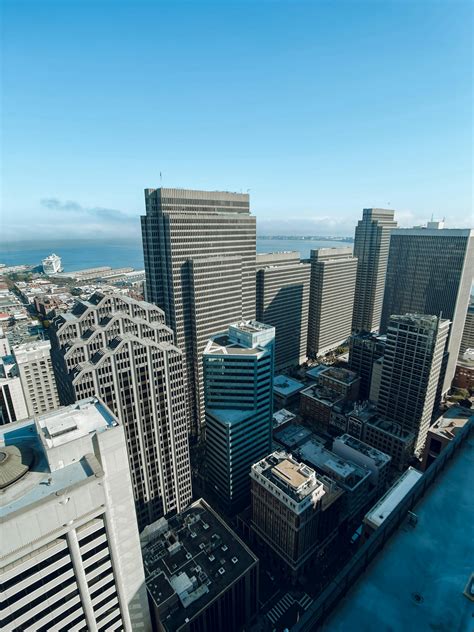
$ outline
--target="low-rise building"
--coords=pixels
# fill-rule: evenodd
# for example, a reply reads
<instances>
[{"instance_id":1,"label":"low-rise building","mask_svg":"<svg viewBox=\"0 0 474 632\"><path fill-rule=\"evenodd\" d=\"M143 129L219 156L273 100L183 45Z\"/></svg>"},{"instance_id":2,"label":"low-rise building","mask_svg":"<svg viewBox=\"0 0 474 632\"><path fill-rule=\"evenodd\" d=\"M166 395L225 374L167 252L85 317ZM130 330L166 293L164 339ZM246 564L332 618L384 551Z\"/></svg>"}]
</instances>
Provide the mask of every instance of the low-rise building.
<instances>
[{"instance_id":1,"label":"low-rise building","mask_svg":"<svg viewBox=\"0 0 474 632\"><path fill-rule=\"evenodd\" d=\"M213 632L219 630L234 632L247 628L258 612L259 583L258 578L258 559L252 552L210 507L202 499L195 502L182 512L168 519L163 518L145 528L141 535L146 585L152 607L157 629L163 632Z\"/></svg>"},{"instance_id":2,"label":"low-rise building","mask_svg":"<svg viewBox=\"0 0 474 632\"><path fill-rule=\"evenodd\" d=\"M359 394L359 389L360 379L357 373L348 369L333 366L329 366L324 370L319 373L318 380L318 385L329 388L341 394L346 399L353 401L357 401Z\"/></svg>"},{"instance_id":3,"label":"low-rise building","mask_svg":"<svg viewBox=\"0 0 474 632\"><path fill-rule=\"evenodd\" d=\"M303 419L314 426L318 430L324 433L328 433L331 415L332 411L336 405L344 401L344 396L339 392L325 386L313 385L301 391L300 398L300 413Z\"/></svg>"},{"instance_id":4,"label":"low-rise building","mask_svg":"<svg viewBox=\"0 0 474 632\"><path fill-rule=\"evenodd\" d=\"M401 425L386 419L379 417L374 418L367 422L364 428L363 441L389 455L392 459L392 465L401 471L405 468L413 455L416 438L415 433L403 428Z\"/></svg>"},{"instance_id":5,"label":"low-rise building","mask_svg":"<svg viewBox=\"0 0 474 632\"><path fill-rule=\"evenodd\" d=\"M387 481L389 466L391 461L391 457L385 453L348 434L345 434L334 439L332 447L332 451L336 454L351 461L367 469L371 472L371 480L379 493L385 488Z\"/></svg>"},{"instance_id":6,"label":"low-rise building","mask_svg":"<svg viewBox=\"0 0 474 632\"><path fill-rule=\"evenodd\" d=\"M299 462L286 452L275 452L252 466L251 474L252 484L252 510L251 521L252 529L259 540L269 547L281 562L284 569L294 578L314 565L317 558L326 554L336 537L340 519L341 502L344 491L326 476L318 475L311 467Z\"/></svg>"},{"instance_id":7,"label":"low-rise building","mask_svg":"<svg viewBox=\"0 0 474 632\"><path fill-rule=\"evenodd\" d=\"M468 348L458 360L455 371L453 383L453 387L467 390L470 392L474 391L474 348Z\"/></svg>"},{"instance_id":8,"label":"low-rise building","mask_svg":"<svg viewBox=\"0 0 474 632\"><path fill-rule=\"evenodd\" d=\"M292 421L296 418L295 414L283 408L273 414L272 419L273 429L274 431Z\"/></svg>"},{"instance_id":9,"label":"low-rise building","mask_svg":"<svg viewBox=\"0 0 474 632\"><path fill-rule=\"evenodd\" d=\"M474 410L460 406L452 406L443 415L439 417L433 425L429 428L422 458L422 470L425 471L433 462L438 457L442 451L467 424L474 425Z\"/></svg>"},{"instance_id":10,"label":"low-rise building","mask_svg":"<svg viewBox=\"0 0 474 632\"><path fill-rule=\"evenodd\" d=\"M290 403L297 401L300 392L304 389L305 385L301 382L285 375L278 375L274 377L273 384L273 394L275 405L282 407L286 406Z\"/></svg>"}]
</instances>

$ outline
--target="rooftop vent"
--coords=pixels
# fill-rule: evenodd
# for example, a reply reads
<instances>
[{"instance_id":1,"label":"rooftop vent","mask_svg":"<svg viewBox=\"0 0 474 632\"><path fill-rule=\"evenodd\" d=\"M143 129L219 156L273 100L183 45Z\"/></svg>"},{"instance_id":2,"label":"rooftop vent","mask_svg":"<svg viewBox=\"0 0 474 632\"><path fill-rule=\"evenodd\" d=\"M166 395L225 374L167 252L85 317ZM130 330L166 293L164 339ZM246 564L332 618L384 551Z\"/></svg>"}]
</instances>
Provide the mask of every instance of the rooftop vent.
<instances>
[{"instance_id":1,"label":"rooftop vent","mask_svg":"<svg viewBox=\"0 0 474 632\"><path fill-rule=\"evenodd\" d=\"M231 561L232 561L233 564L236 564L238 562L238 558L234 556Z\"/></svg>"},{"instance_id":2,"label":"rooftop vent","mask_svg":"<svg viewBox=\"0 0 474 632\"><path fill-rule=\"evenodd\" d=\"M221 576L222 575L225 573L225 570L222 566L221 568L219 568L218 572Z\"/></svg>"}]
</instances>

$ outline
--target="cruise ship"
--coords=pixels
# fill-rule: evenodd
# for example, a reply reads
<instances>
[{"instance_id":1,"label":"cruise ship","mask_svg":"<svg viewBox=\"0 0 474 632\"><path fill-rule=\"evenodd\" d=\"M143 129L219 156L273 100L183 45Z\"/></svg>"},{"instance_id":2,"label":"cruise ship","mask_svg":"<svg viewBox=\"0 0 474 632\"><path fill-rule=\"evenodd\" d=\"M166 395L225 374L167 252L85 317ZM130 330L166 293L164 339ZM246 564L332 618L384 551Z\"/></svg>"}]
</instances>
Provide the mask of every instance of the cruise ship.
<instances>
[{"instance_id":1,"label":"cruise ship","mask_svg":"<svg viewBox=\"0 0 474 632\"><path fill-rule=\"evenodd\" d=\"M42 261L42 265L44 274L48 275L52 275L62 271L62 265L61 258L57 255L53 253L44 259Z\"/></svg>"}]
</instances>

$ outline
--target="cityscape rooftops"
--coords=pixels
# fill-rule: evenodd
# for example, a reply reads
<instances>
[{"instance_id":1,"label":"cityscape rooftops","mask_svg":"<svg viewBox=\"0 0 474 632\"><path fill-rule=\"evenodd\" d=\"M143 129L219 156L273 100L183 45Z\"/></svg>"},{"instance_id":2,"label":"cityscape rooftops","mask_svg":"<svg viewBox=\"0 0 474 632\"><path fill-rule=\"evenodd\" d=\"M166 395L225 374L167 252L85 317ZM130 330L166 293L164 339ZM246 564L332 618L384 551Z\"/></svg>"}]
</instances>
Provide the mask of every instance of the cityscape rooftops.
<instances>
[{"instance_id":1,"label":"cityscape rooftops","mask_svg":"<svg viewBox=\"0 0 474 632\"><path fill-rule=\"evenodd\" d=\"M286 423L295 419L297 415L283 408L273 414L273 426L275 430L280 426Z\"/></svg>"},{"instance_id":2,"label":"cityscape rooftops","mask_svg":"<svg viewBox=\"0 0 474 632\"><path fill-rule=\"evenodd\" d=\"M286 397L297 394L299 392L303 389L305 385L301 382L285 375L279 375L274 377L273 384L273 392L278 395L282 397Z\"/></svg>"},{"instance_id":3,"label":"cityscape rooftops","mask_svg":"<svg viewBox=\"0 0 474 632\"><path fill-rule=\"evenodd\" d=\"M367 424L376 428L391 435L396 438L405 442L411 441L414 437L414 433L404 428L399 424L383 418L382 417L374 416L367 420Z\"/></svg>"},{"instance_id":4,"label":"cityscape rooftops","mask_svg":"<svg viewBox=\"0 0 474 632\"><path fill-rule=\"evenodd\" d=\"M391 461L391 457L383 452L348 434L345 434L336 438L335 442L343 443L347 446L363 454L373 460L376 465L380 467Z\"/></svg>"},{"instance_id":5,"label":"cityscape rooftops","mask_svg":"<svg viewBox=\"0 0 474 632\"><path fill-rule=\"evenodd\" d=\"M323 386L313 385L301 391L301 395L317 400L326 405L330 405L331 406L340 401L344 399L344 397L341 393L334 390L330 388Z\"/></svg>"},{"instance_id":6,"label":"cityscape rooftops","mask_svg":"<svg viewBox=\"0 0 474 632\"><path fill-rule=\"evenodd\" d=\"M146 528L141 535L146 585L150 596L160 613L160 621L166 632L175 632L192 619L252 567L258 563L258 559L213 510L202 499L195 502L183 512L168 519L163 518Z\"/></svg>"},{"instance_id":7,"label":"cityscape rooftops","mask_svg":"<svg viewBox=\"0 0 474 632\"><path fill-rule=\"evenodd\" d=\"M311 437L313 433L309 428L296 424L290 424L283 428L274 432L274 439L288 450L292 450L294 449L306 441Z\"/></svg>"},{"instance_id":8,"label":"cityscape rooftops","mask_svg":"<svg viewBox=\"0 0 474 632\"><path fill-rule=\"evenodd\" d=\"M204 355L257 355L265 351L268 344L274 340L275 332L275 328L253 320L249 320L229 325L228 331L213 336L208 342L204 351Z\"/></svg>"},{"instance_id":9,"label":"cityscape rooftops","mask_svg":"<svg viewBox=\"0 0 474 632\"><path fill-rule=\"evenodd\" d=\"M373 528L378 528L402 500L421 477L422 473L411 467L409 467L396 482L370 510L364 518L364 522Z\"/></svg>"},{"instance_id":10,"label":"cityscape rooftops","mask_svg":"<svg viewBox=\"0 0 474 632\"><path fill-rule=\"evenodd\" d=\"M326 370L330 366L323 364L319 364L307 370L305 374L308 378L316 380L318 379L320 374Z\"/></svg>"},{"instance_id":11,"label":"cityscape rooftops","mask_svg":"<svg viewBox=\"0 0 474 632\"><path fill-rule=\"evenodd\" d=\"M351 384L359 379L357 373L351 370L344 368L332 366L328 366L328 367L321 371L318 377L326 377L332 380L340 382L347 385Z\"/></svg>"}]
</instances>

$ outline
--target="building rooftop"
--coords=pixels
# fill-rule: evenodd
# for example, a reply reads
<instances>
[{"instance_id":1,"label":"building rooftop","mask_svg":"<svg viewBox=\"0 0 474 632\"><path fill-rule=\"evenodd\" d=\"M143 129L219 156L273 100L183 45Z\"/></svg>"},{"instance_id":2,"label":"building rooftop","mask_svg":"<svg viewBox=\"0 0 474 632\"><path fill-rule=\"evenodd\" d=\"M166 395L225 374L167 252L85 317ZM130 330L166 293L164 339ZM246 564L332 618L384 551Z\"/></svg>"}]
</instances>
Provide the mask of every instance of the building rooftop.
<instances>
[{"instance_id":1,"label":"building rooftop","mask_svg":"<svg viewBox=\"0 0 474 632\"><path fill-rule=\"evenodd\" d=\"M276 429L280 426L295 419L297 415L283 408L273 414L272 419L273 424L273 428Z\"/></svg>"},{"instance_id":2,"label":"building rooftop","mask_svg":"<svg viewBox=\"0 0 474 632\"><path fill-rule=\"evenodd\" d=\"M341 435L334 440L340 442L372 459L376 465L380 467L391 461L391 457L383 452L348 434Z\"/></svg>"},{"instance_id":3,"label":"building rooftop","mask_svg":"<svg viewBox=\"0 0 474 632\"><path fill-rule=\"evenodd\" d=\"M323 386L313 385L303 390L301 394L307 397L310 397L323 403L327 405L332 405L344 399L344 396L340 393L330 388Z\"/></svg>"},{"instance_id":4,"label":"building rooftop","mask_svg":"<svg viewBox=\"0 0 474 632\"><path fill-rule=\"evenodd\" d=\"M402 500L416 483L423 474L410 466L400 477L395 483L369 511L364 518L364 522L374 528L378 528Z\"/></svg>"},{"instance_id":5,"label":"building rooftop","mask_svg":"<svg viewBox=\"0 0 474 632\"><path fill-rule=\"evenodd\" d=\"M159 610L161 622L167 632L174 632L191 619L259 561L238 537L202 499L195 502L183 512L168 519L163 518L144 530L141 535L146 585L150 596Z\"/></svg>"},{"instance_id":6,"label":"building rooftop","mask_svg":"<svg viewBox=\"0 0 474 632\"><path fill-rule=\"evenodd\" d=\"M116 426L116 422L104 405L94 398L90 398L69 406L39 417L0 426L0 481L2 481L0 496L0 515L2 519L35 503L40 502L55 494L59 496L64 489L80 483L95 475L97 471L97 461L82 452L68 451L64 450L55 457L51 455L50 450L93 432L97 432ZM14 475L12 464L19 459L12 454L12 448L16 448L16 453L21 455L22 471L14 468L18 475Z\"/></svg>"},{"instance_id":7,"label":"building rooftop","mask_svg":"<svg viewBox=\"0 0 474 632\"><path fill-rule=\"evenodd\" d=\"M273 384L273 392L278 395L283 397L287 397L293 395L297 393L303 389L305 385L301 382L285 375L279 375L274 377Z\"/></svg>"},{"instance_id":8,"label":"building rooftop","mask_svg":"<svg viewBox=\"0 0 474 632\"><path fill-rule=\"evenodd\" d=\"M404 429L398 424L394 422L385 419L381 417L375 417L370 418L367 422L369 426L373 426L397 438L407 442L413 439L414 434L408 430Z\"/></svg>"},{"instance_id":9,"label":"building rooftop","mask_svg":"<svg viewBox=\"0 0 474 632\"><path fill-rule=\"evenodd\" d=\"M357 373L348 369L339 367L329 366L325 370L321 371L320 376L321 377L323 376L342 383L348 385L354 382L360 378Z\"/></svg>"},{"instance_id":10,"label":"building rooftop","mask_svg":"<svg viewBox=\"0 0 474 632\"><path fill-rule=\"evenodd\" d=\"M300 425L292 423L279 430L274 432L274 439L288 450L292 450L294 449L306 441L311 437L313 433L310 429Z\"/></svg>"},{"instance_id":11,"label":"building rooftop","mask_svg":"<svg viewBox=\"0 0 474 632\"><path fill-rule=\"evenodd\" d=\"M441 416L436 421L429 429L432 433L439 434L445 438L452 439L458 431L466 425L470 420L474 425L474 410L459 406L452 406Z\"/></svg>"},{"instance_id":12,"label":"building rooftop","mask_svg":"<svg viewBox=\"0 0 474 632\"><path fill-rule=\"evenodd\" d=\"M471 632L474 613L474 601L465 594L473 570L474 544L470 527L474 522L474 504L472 500L472 486L467 483L469 473L474 471L474 443L471 434L447 462L446 466L413 509L417 517L417 526L407 526L406 522L387 540L377 556L345 595L334 612L318 629L327 632L372 632L408 630L450 632Z\"/></svg>"},{"instance_id":13,"label":"building rooftop","mask_svg":"<svg viewBox=\"0 0 474 632\"><path fill-rule=\"evenodd\" d=\"M315 366L310 369L307 370L305 374L307 378L314 379L318 379L320 374L326 370L329 366L330 365L320 364L316 366Z\"/></svg>"}]
</instances>

